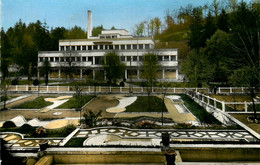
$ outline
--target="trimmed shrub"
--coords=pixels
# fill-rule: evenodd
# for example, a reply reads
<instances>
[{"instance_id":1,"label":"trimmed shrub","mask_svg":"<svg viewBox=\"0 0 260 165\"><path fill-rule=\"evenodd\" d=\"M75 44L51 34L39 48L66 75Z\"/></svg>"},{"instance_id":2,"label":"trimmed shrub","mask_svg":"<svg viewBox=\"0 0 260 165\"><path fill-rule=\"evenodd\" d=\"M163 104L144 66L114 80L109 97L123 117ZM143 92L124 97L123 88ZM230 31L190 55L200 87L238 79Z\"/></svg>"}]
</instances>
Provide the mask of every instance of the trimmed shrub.
<instances>
[{"instance_id":1,"label":"trimmed shrub","mask_svg":"<svg viewBox=\"0 0 260 165\"><path fill-rule=\"evenodd\" d=\"M11 84L14 85L18 85L18 79L13 79L15 80L12 80Z\"/></svg>"},{"instance_id":2,"label":"trimmed shrub","mask_svg":"<svg viewBox=\"0 0 260 165\"><path fill-rule=\"evenodd\" d=\"M39 85L39 80L37 79L36 78L33 82L34 87L35 86Z\"/></svg>"},{"instance_id":3,"label":"trimmed shrub","mask_svg":"<svg viewBox=\"0 0 260 165\"><path fill-rule=\"evenodd\" d=\"M30 124L26 124L26 123L22 125L21 128L29 128L27 129L33 128Z\"/></svg>"},{"instance_id":4,"label":"trimmed shrub","mask_svg":"<svg viewBox=\"0 0 260 165\"><path fill-rule=\"evenodd\" d=\"M9 128L16 127L15 123L11 121L8 121L4 122L2 127L5 128Z\"/></svg>"}]
</instances>

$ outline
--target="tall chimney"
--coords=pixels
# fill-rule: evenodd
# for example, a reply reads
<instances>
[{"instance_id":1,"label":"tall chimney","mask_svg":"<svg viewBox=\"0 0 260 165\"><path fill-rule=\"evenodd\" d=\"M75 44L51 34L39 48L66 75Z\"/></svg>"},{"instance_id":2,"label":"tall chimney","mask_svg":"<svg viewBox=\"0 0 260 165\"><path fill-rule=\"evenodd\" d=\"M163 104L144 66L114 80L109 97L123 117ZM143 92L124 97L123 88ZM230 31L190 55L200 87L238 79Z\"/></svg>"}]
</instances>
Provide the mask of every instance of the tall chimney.
<instances>
[{"instance_id":1,"label":"tall chimney","mask_svg":"<svg viewBox=\"0 0 260 165\"><path fill-rule=\"evenodd\" d=\"M88 38L92 36L92 14L90 10L88 10L88 23L87 32L87 36Z\"/></svg>"}]
</instances>

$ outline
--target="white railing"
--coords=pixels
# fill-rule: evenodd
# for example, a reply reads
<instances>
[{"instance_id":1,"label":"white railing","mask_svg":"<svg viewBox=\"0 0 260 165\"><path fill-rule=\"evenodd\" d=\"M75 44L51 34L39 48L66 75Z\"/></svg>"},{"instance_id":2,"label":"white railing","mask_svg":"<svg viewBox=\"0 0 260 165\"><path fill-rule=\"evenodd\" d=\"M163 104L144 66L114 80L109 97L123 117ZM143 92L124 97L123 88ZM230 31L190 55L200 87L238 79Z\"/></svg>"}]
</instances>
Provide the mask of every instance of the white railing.
<instances>
[{"instance_id":1,"label":"white railing","mask_svg":"<svg viewBox=\"0 0 260 165\"><path fill-rule=\"evenodd\" d=\"M50 92L51 93L55 93L55 92L59 93L66 92L64 93L71 92L75 92L75 87L73 86L43 86L23 85L10 85L8 91L35 92L46 93ZM83 91L89 93L95 93L93 92L102 93L147 93L148 88L146 87L122 87L102 86L82 86ZM153 87L151 93L168 93L166 94L175 93L185 93L186 89L189 89L197 92L208 93L208 88L184 88L174 87L170 88L158 87Z\"/></svg>"},{"instance_id":2,"label":"white railing","mask_svg":"<svg viewBox=\"0 0 260 165\"><path fill-rule=\"evenodd\" d=\"M204 104L209 107L211 107L217 110L219 110L225 112L240 113L244 113L253 112L253 110L250 110L249 107L252 106L253 103L251 102L229 102L221 101L217 99L201 93L197 92L187 92L187 94L193 98L196 101L202 104ZM260 102L255 102L255 105L260 105ZM258 112L260 112L259 110Z\"/></svg>"}]
</instances>

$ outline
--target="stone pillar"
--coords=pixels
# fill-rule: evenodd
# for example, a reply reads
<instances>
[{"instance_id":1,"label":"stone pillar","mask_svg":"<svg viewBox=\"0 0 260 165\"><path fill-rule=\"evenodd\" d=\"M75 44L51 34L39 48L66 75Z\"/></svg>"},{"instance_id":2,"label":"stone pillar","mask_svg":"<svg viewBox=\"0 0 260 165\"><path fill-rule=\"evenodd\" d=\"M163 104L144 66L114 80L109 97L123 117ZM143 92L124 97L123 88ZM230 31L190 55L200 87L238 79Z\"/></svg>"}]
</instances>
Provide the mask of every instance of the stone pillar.
<instances>
[{"instance_id":1,"label":"stone pillar","mask_svg":"<svg viewBox=\"0 0 260 165\"><path fill-rule=\"evenodd\" d=\"M176 69L176 78L178 81L178 69Z\"/></svg>"},{"instance_id":2,"label":"stone pillar","mask_svg":"<svg viewBox=\"0 0 260 165\"><path fill-rule=\"evenodd\" d=\"M93 59L92 64L95 65L95 56L93 56Z\"/></svg>"},{"instance_id":3,"label":"stone pillar","mask_svg":"<svg viewBox=\"0 0 260 165\"><path fill-rule=\"evenodd\" d=\"M82 79L82 69L80 69L80 79Z\"/></svg>"},{"instance_id":4,"label":"stone pillar","mask_svg":"<svg viewBox=\"0 0 260 165\"><path fill-rule=\"evenodd\" d=\"M127 75L128 77L127 73L127 69L125 69L125 78L128 79L128 78Z\"/></svg>"},{"instance_id":5,"label":"stone pillar","mask_svg":"<svg viewBox=\"0 0 260 165\"><path fill-rule=\"evenodd\" d=\"M61 70L59 68L58 73L59 77L58 77L60 80L61 76Z\"/></svg>"},{"instance_id":6,"label":"stone pillar","mask_svg":"<svg viewBox=\"0 0 260 165\"><path fill-rule=\"evenodd\" d=\"M93 68L93 80L95 80L95 70Z\"/></svg>"},{"instance_id":7,"label":"stone pillar","mask_svg":"<svg viewBox=\"0 0 260 165\"><path fill-rule=\"evenodd\" d=\"M163 69L162 72L162 78L165 79L165 69Z\"/></svg>"}]
</instances>

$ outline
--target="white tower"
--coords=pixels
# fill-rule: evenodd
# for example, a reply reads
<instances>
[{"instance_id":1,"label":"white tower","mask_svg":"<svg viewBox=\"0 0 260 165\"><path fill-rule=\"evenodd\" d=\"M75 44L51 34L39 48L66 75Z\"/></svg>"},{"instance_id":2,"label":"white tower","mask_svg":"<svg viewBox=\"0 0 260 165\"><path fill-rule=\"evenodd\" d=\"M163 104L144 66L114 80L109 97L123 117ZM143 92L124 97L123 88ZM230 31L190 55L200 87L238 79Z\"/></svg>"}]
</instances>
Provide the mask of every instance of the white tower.
<instances>
[{"instance_id":1,"label":"white tower","mask_svg":"<svg viewBox=\"0 0 260 165\"><path fill-rule=\"evenodd\" d=\"M92 14L90 10L88 10L88 23L87 32L87 36L88 38L92 36Z\"/></svg>"}]
</instances>

